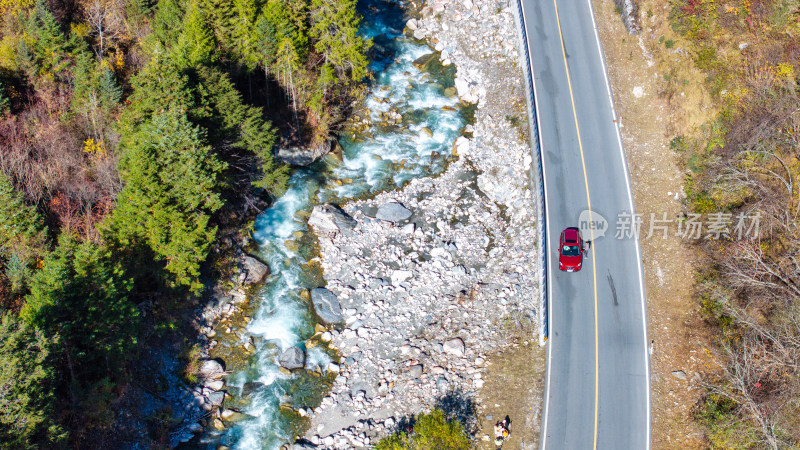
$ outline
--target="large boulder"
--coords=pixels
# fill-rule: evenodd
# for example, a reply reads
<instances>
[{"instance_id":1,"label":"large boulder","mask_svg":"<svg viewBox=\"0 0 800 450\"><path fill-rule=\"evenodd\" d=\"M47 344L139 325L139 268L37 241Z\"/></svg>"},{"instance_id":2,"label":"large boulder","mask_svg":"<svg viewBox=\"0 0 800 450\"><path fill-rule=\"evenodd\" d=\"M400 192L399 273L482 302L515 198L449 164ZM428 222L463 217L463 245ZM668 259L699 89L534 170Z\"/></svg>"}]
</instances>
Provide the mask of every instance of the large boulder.
<instances>
[{"instance_id":1,"label":"large boulder","mask_svg":"<svg viewBox=\"0 0 800 450\"><path fill-rule=\"evenodd\" d=\"M200 368L198 372L199 377L207 379L220 378L226 374L225 368L222 363L217 360L212 359L206 360L201 363Z\"/></svg>"},{"instance_id":2,"label":"large boulder","mask_svg":"<svg viewBox=\"0 0 800 450\"><path fill-rule=\"evenodd\" d=\"M325 323L332 324L342 322L343 319L341 306L335 294L324 288L316 288L311 290L311 297L314 308L317 314Z\"/></svg>"},{"instance_id":3,"label":"large boulder","mask_svg":"<svg viewBox=\"0 0 800 450\"><path fill-rule=\"evenodd\" d=\"M432 72L436 70L436 64L441 65L439 62L439 55L436 53L430 53L419 57L412 63L418 69L423 72Z\"/></svg>"},{"instance_id":4,"label":"large boulder","mask_svg":"<svg viewBox=\"0 0 800 450\"><path fill-rule=\"evenodd\" d=\"M203 381L202 385L209 389L213 390L218 391L222 390L224 386L224 382L221 380L211 380L207 379Z\"/></svg>"},{"instance_id":5,"label":"large boulder","mask_svg":"<svg viewBox=\"0 0 800 450\"><path fill-rule=\"evenodd\" d=\"M269 275L270 271L268 266L257 259L247 255L245 255L242 262L243 271L246 275L244 280L244 284L249 285L256 284L262 282L267 275Z\"/></svg>"},{"instance_id":6,"label":"large boulder","mask_svg":"<svg viewBox=\"0 0 800 450\"><path fill-rule=\"evenodd\" d=\"M308 224L313 227L318 234L334 235L337 233L341 233L345 235L350 235L358 222L335 205L329 204L315 206L308 220Z\"/></svg>"},{"instance_id":7,"label":"large boulder","mask_svg":"<svg viewBox=\"0 0 800 450\"><path fill-rule=\"evenodd\" d=\"M465 344L461 338L455 338L447 341L443 343L443 349L445 353L460 357L463 357L465 353Z\"/></svg>"},{"instance_id":8,"label":"large boulder","mask_svg":"<svg viewBox=\"0 0 800 450\"><path fill-rule=\"evenodd\" d=\"M288 164L295 166L308 166L326 154L331 150L333 140L329 140L306 147L282 147L278 149L277 154L278 159Z\"/></svg>"},{"instance_id":9,"label":"large boulder","mask_svg":"<svg viewBox=\"0 0 800 450\"><path fill-rule=\"evenodd\" d=\"M279 365L289 370L299 369L305 367L305 354L302 349L297 346L292 346L281 353L279 360Z\"/></svg>"},{"instance_id":10,"label":"large boulder","mask_svg":"<svg viewBox=\"0 0 800 450\"><path fill-rule=\"evenodd\" d=\"M380 206L377 211L376 216L377 219L383 220L396 223L408 219L413 213L398 202L390 202Z\"/></svg>"},{"instance_id":11,"label":"large boulder","mask_svg":"<svg viewBox=\"0 0 800 450\"><path fill-rule=\"evenodd\" d=\"M208 391L206 394L207 404L209 404L213 407L219 407L223 404L225 397L225 392L221 391Z\"/></svg>"},{"instance_id":12,"label":"large boulder","mask_svg":"<svg viewBox=\"0 0 800 450\"><path fill-rule=\"evenodd\" d=\"M479 98L473 91L475 84L474 82L470 82L463 78L457 78L453 81L459 97L463 102L473 104L478 103Z\"/></svg>"},{"instance_id":13,"label":"large boulder","mask_svg":"<svg viewBox=\"0 0 800 450\"><path fill-rule=\"evenodd\" d=\"M256 381L252 382L246 382L242 387L240 395L243 397L249 396L254 392L259 390L265 386L263 383Z\"/></svg>"}]
</instances>

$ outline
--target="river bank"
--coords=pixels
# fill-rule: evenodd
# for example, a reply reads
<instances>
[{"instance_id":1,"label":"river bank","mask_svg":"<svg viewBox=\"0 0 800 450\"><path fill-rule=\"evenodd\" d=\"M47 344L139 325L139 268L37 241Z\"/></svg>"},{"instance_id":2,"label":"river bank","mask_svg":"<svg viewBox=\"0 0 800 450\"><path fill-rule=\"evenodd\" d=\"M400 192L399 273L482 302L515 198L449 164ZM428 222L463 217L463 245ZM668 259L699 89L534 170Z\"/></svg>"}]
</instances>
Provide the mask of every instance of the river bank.
<instances>
[{"instance_id":1,"label":"river bank","mask_svg":"<svg viewBox=\"0 0 800 450\"><path fill-rule=\"evenodd\" d=\"M191 326L200 332L199 344L184 354L185 370L174 360L159 362L166 387L144 412L164 419L154 424L171 430L165 437L170 447L185 441L185 448L279 448L308 429L309 442L319 442L323 448L364 446L390 431L402 417L438 404L461 410L478 437L496 414L511 414L515 429L513 436L525 448L536 441L541 400L536 378L545 368L535 341L537 285L535 207L527 182L531 159L525 126L527 122L514 19L506 3L465 1L398 7L394 2L363 2L371 22L364 31L377 41L372 68L377 77L363 108L358 108L340 136L341 153L294 171L288 192L262 213L227 249L238 257L228 263L235 268L215 283L206 306L194 315ZM352 235L312 233L308 226L314 205L327 202L340 203L356 220ZM340 319L314 308L314 289L326 285L344 308ZM377 208L397 200L412 213L399 224L374 218ZM537 372L508 370L520 359L530 358ZM244 255L243 250L267 264L272 273ZM406 11L418 11L416 18L407 21ZM417 40L426 40L438 53Z\"/></svg>"},{"instance_id":2,"label":"river bank","mask_svg":"<svg viewBox=\"0 0 800 450\"><path fill-rule=\"evenodd\" d=\"M440 52L443 64L454 64L457 69L455 84L462 102L477 103L473 125L454 143L453 151L458 157L440 177L413 180L401 190L341 205L354 220L342 232L331 226L315 225L320 244L320 259L327 286L341 304L345 328L321 331L321 338L342 357L334 366L338 374L329 395L311 413L311 424L306 440L323 448L367 447L394 430L405 418L438 405L464 418L470 431L479 435L486 424L485 409L500 407L482 391L486 379L504 368L485 363L501 351L521 346L533 361L537 348L518 336L528 333L534 342L538 292L535 204L527 182L531 159L527 138L525 101L514 16L506 3L464 0L431 2L420 8L420 17L407 21L405 33L426 40ZM528 405L523 417L512 417L520 426L537 427L541 392L528 389L514 401ZM524 448L534 444L539 435L533 430L519 433L519 445ZM332 214L319 208L314 213L323 218Z\"/></svg>"}]
</instances>

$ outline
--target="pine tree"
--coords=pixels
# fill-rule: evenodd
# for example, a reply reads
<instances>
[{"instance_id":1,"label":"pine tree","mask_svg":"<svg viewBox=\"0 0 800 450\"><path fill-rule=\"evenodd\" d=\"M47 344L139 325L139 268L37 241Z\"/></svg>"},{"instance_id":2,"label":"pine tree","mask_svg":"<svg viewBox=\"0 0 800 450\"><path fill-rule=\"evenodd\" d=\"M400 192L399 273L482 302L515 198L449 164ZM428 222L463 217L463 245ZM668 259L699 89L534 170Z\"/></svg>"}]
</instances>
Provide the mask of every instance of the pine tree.
<instances>
[{"instance_id":1,"label":"pine tree","mask_svg":"<svg viewBox=\"0 0 800 450\"><path fill-rule=\"evenodd\" d=\"M6 261L5 268L5 274L11 284L12 292L19 294L24 293L27 280L33 269L36 259L44 255L46 251L46 231L41 218L36 210L25 203L21 194L16 192L6 176L0 173L0 257Z\"/></svg>"},{"instance_id":2,"label":"pine tree","mask_svg":"<svg viewBox=\"0 0 800 450\"><path fill-rule=\"evenodd\" d=\"M127 22L137 28L141 27L153 13L156 2L152 0L129 0L126 6L126 15L128 19Z\"/></svg>"},{"instance_id":3,"label":"pine tree","mask_svg":"<svg viewBox=\"0 0 800 450\"><path fill-rule=\"evenodd\" d=\"M88 241L80 243L68 233L63 233L55 250L45 259L43 268L32 277L30 284L31 293L26 297L27 301L20 313L20 317L28 324L41 328L49 335L60 335L63 342L63 351L73 382L93 381L115 373L121 369L130 349L136 342L138 311L127 297L132 287L132 280L125 273L120 262L111 261L109 251Z\"/></svg>"},{"instance_id":4,"label":"pine tree","mask_svg":"<svg viewBox=\"0 0 800 450\"><path fill-rule=\"evenodd\" d=\"M207 117L209 113L207 105L197 101L199 96L196 86L180 68L164 55L157 55L130 81L134 88L133 92L127 99L127 107L123 109L121 116L115 127L121 135L123 147L136 134L136 130L144 123L149 121L156 114L167 110L172 111L184 111L191 121L197 122Z\"/></svg>"},{"instance_id":5,"label":"pine tree","mask_svg":"<svg viewBox=\"0 0 800 450\"><path fill-rule=\"evenodd\" d=\"M335 68L339 76L351 82L361 82L368 74L367 69L368 61L365 53L371 43L358 34L358 27L361 19L356 12L356 0L312 0L311 7L312 24L309 34L315 42L314 47L316 51L323 55L325 63Z\"/></svg>"},{"instance_id":6,"label":"pine tree","mask_svg":"<svg viewBox=\"0 0 800 450\"><path fill-rule=\"evenodd\" d=\"M233 48L234 44L233 34L234 24L236 13L234 4L234 0L193 0L198 2L198 7L207 13L206 18L208 25L217 41L227 48Z\"/></svg>"},{"instance_id":7,"label":"pine tree","mask_svg":"<svg viewBox=\"0 0 800 450\"><path fill-rule=\"evenodd\" d=\"M125 272L119 260L114 260L108 250L88 241L80 243L68 233L62 233L57 248L45 259L43 268L34 274L30 282L31 291L20 313L20 318L27 324L41 329L49 336L60 336L60 341L52 350L61 360L59 389L70 394L72 414L80 414L86 427L107 426L108 422L98 421L95 416L102 404L90 405L97 386L108 385L108 380L119 379L137 341L139 318L138 309L127 299L134 282ZM83 404L92 407L90 411L83 410Z\"/></svg>"},{"instance_id":8,"label":"pine tree","mask_svg":"<svg viewBox=\"0 0 800 450\"><path fill-rule=\"evenodd\" d=\"M123 94L122 88L117 81L116 76L112 70L107 67L101 69L98 79L98 87L100 98L100 104L107 113L111 112L118 106Z\"/></svg>"},{"instance_id":9,"label":"pine tree","mask_svg":"<svg viewBox=\"0 0 800 450\"><path fill-rule=\"evenodd\" d=\"M217 130L217 139L230 141L232 138L234 147L253 153L257 157L259 168L259 177L252 185L265 189L275 196L280 196L285 192L288 179L289 167L276 163L272 155L275 139L275 132L270 123L264 120L262 110L256 107L245 105L240 94L235 88L228 75L221 71L203 67L200 71L200 77L215 112L211 117L219 120L208 128Z\"/></svg>"},{"instance_id":10,"label":"pine tree","mask_svg":"<svg viewBox=\"0 0 800 450\"><path fill-rule=\"evenodd\" d=\"M300 59L292 40L285 38L279 43L276 63L280 70L283 78L283 84L289 87L290 94L292 102L296 129L299 130L297 102L297 97L294 80L295 74L300 69Z\"/></svg>"},{"instance_id":11,"label":"pine tree","mask_svg":"<svg viewBox=\"0 0 800 450\"><path fill-rule=\"evenodd\" d=\"M266 16L262 14L258 18L255 26L254 35L254 43L253 52L251 56L257 66L260 66L264 73L265 79L265 85L267 96L267 101L269 106L269 84L276 58L278 40L277 30L272 21Z\"/></svg>"},{"instance_id":12,"label":"pine tree","mask_svg":"<svg viewBox=\"0 0 800 450\"><path fill-rule=\"evenodd\" d=\"M176 44L183 28L183 18L185 13L178 0L159 0L157 3L156 11L152 20L151 25L153 29L152 35L158 44L159 42L163 47L168 48Z\"/></svg>"},{"instance_id":13,"label":"pine tree","mask_svg":"<svg viewBox=\"0 0 800 450\"><path fill-rule=\"evenodd\" d=\"M257 44L257 37L256 27L258 18L259 6L257 0L234 0L233 4L235 13L231 21L232 46L244 65L249 68L253 69L260 66L260 63L256 46Z\"/></svg>"},{"instance_id":14,"label":"pine tree","mask_svg":"<svg viewBox=\"0 0 800 450\"><path fill-rule=\"evenodd\" d=\"M73 72L73 83L72 110L76 113L84 117L91 128L90 135L99 142L103 140L102 131L103 126L102 121L103 118L100 110L101 106L101 100L98 96L98 90L97 63L94 57L90 53L86 52L78 55Z\"/></svg>"},{"instance_id":15,"label":"pine tree","mask_svg":"<svg viewBox=\"0 0 800 450\"><path fill-rule=\"evenodd\" d=\"M174 288L187 287L197 293L203 288L199 282L200 266L207 256L208 247L216 235L216 228L209 225L210 215L223 205L219 193L219 177L225 167L204 142L204 136L200 129L189 122L184 113L169 111L154 116L137 129L126 142L120 168L125 187L118 197L117 205L104 231L105 236L121 248L135 248L139 245L145 245L151 249L166 272L160 274L167 286Z\"/></svg>"},{"instance_id":16,"label":"pine tree","mask_svg":"<svg viewBox=\"0 0 800 450\"><path fill-rule=\"evenodd\" d=\"M198 65L203 64L210 64L217 60L217 54L215 51L216 44L214 35L210 29L206 14L196 2L192 2L188 7L183 23L183 31L179 37L176 45L171 49L170 54L173 61L181 68L193 68Z\"/></svg>"},{"instance_id":17,"label":"pine tree","mask_svg":"<svg viewBox=\"0 0 800 450\"><path fill-rule=\"evenodd\" d=\"M36 39L33 49L39 65L39 74L53 73L58 74L67 66L68 60L65 56L67 55L69 48L68 41L55 18L44 3L40 1L35 7L28 21L27 25L30 35L35 37Z\"/></svg>"},{"instance_id":18,"label":"pine tree","mask_svg":"<svg viewBox=\"0 0 800 450\"><path fill-rule=\"evenodd\" d=\"M57 335L48 339L40 330L27 326L18 320L10 313L0 314L0 440L5 448L24 449L49 448L60 448L64 446L66 434L53 420L53 404L54 372L50 355L52 347L58 343Z\"/></svg>"}]
</instances>

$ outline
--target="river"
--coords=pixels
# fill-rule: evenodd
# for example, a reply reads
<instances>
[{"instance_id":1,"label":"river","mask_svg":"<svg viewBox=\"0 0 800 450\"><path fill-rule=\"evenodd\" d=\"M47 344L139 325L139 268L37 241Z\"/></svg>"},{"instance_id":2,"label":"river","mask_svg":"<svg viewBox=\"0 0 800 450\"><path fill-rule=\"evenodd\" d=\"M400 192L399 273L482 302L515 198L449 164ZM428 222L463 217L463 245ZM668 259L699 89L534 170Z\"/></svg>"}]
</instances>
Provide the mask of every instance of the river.
<instances>
[{"instance_id":1,"label":"river","mask_svg":"<svg viewBox=\"0 0 800 450\"><path fill-rule=\"evenodd\" d=\"M379 51L373 53L371 64L374 79L364 105L357 109L341 134L342 158L326 157L309 167L296 169L292 174L288 191L256 219L253 235L259 246L257 253L272 268L272 274L252 300L258 305L247 331L255 344L256 352L245 369L233 374L227 381L229 391L248 417L223 432L206 436L203 440L209 447L223 445L238 449L277 449L292 439L306 421L294 411L299 407L313 408L319 404L335 374L327 374L327 365L337 355L322 344L306 349L305 342L315 334L316 320L306 290L324 285L321 272L314 263L315 244L305 220L313 206L322 202L344 203L349 199L398 188L413 178L434 175L444 170L450 158L452 145L467 123L468 110L463 109L453 91L453 66L434 75L420 71L412 62L434 51L426 45L409 39L402 34L406 18L400 3L369 0L358 2L363 18L362 33L374 40ZM280 352L295 345L307 350L306 369L290 374L280 370L277 361Z\"/></svg>"}]
</instances>

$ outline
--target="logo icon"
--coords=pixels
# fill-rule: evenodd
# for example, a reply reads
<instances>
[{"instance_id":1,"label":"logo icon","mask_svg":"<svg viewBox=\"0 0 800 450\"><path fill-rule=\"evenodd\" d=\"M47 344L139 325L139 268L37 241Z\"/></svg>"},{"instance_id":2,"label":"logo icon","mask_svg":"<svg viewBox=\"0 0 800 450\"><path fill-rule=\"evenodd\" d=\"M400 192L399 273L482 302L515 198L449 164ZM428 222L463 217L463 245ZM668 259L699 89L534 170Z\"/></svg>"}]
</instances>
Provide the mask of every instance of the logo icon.
<instances>
[{"instance_id":1,"label":"logo icon","mask_svg":"<svg viewBox=\"0 0 800 450\"><path fill-rule=\"evenodd\" d=\"M579 228L581 233L585 239L596 239L604 236L608 228L608 222L604 217L597 213L590 210L585 210L580 213L579 220Z\"/></svg>"}]
</instances>

